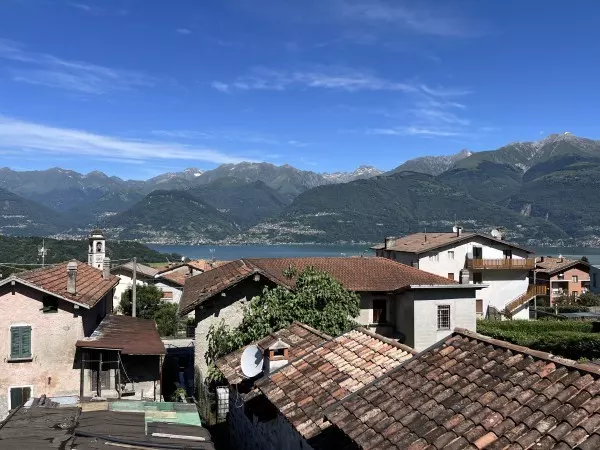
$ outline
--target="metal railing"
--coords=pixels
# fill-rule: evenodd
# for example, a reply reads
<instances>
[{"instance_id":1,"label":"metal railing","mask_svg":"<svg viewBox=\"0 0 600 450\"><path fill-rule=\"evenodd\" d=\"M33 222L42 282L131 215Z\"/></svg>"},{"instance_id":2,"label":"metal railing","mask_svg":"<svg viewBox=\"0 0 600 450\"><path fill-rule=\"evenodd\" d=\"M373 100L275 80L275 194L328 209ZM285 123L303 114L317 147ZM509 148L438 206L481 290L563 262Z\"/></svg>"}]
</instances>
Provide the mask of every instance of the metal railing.
<instances>
[{"instance_id":1,"label":"metal railing","mask_svg":"<svg viewBox=\"0 0 600 450\"><path fill-rule=\"evenodd\" d=\"M520 269L531 270L535 268L535 259L531 258L524 259L479 259L469 258L466 264L468 269Z\"/></svg>"},{"instance_id":2,"label":"metal railing","mask_svg":"<svg viewBox=\"0 0 600 450\"><path fill-rule=\"evenodd\" d=\"M530 285L527 291L516 298L506 305L505 311L511 313L525 303L529 301L534 297L538 295L547 295L547 287L542 285Z\"/></svg>"}]
</instances>

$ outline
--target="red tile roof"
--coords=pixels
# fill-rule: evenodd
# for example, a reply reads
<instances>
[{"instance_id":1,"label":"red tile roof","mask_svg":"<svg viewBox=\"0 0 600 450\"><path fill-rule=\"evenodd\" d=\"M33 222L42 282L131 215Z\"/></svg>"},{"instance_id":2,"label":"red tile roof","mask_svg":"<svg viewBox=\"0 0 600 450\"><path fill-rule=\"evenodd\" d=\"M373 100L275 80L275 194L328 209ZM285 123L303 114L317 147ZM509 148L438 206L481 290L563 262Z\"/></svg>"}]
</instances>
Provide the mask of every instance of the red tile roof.
<instances>
[{"instance_id":1,"label":"red tile roof","mask_svg":"<svg viewBox=\"0 0 600 450\"><path fill-rule=\"evenodd\" d=\"M266 378L258 381L256 385L269 400L306 440L313 439L331 425L323 419L323 410L350 394L360 389L402 362L412 357L415 350L364 329L351 331L326 342L306 355L289 363Z\"/></svg>"},{"instance_id":2,"label":"red tile roof","mask_svg":"<svg viewBox=\"0 0 600 450\"><path fill-rule=\"evenodd\" d=\"M114 275L110 275L107 279L103 278L101 270L92 267L87 264L77 261L77 278L76 286L77 290L76 294L69 294L67 291L67 277L68 279L67 266L68 262L20 273L13 275L16 280L21 280L28 284L65 299L82 305L88 307L92 307L99 301L113 288L118 284L119 278Z\"/></svg>"},{"instance_id":3,"label":"red tile roof","mask_svg":"<svg viewBox=\"0 0 600 450\"><path fill-rule=\"evenodd\" d=\"M165 273L157 275L157 279L165 279L174 283L180 286L184 286L185 282L188 277L184 274L177 272L168 272L170 273Z\"/></svg>"},{"instance_id":4,"label":"red tile roof","mask_svg":"<svg viewBox=\"0 0 600 450\"><path fill-rule=\"evenodd\" d=\"M295 359L303 356L309 353L324 342L332 338L331 337L307 325L298 322L294 322L289 326L274 332L259 341L254 342L254 344L265 350L278 339L290 345L289 352L290 359ZM238 384L242 381L243 377L240 366L240 359L245 347L243 347L217 360L216 364L230 384Z\"/></svg>"},{"instance_id":5,"label":"red tile roof","mask_svg":"<svg viewBox=\"0 0 600 450\"><path fill-rule=\"evenodd\" d=\"M375 257L308 257L306 258L265 258L236 260L205 273L197 275L186 280L180 307L180 314L187 314L205 300L238 283L253 273L259 273L279 285L295 288L295 279L286 278L283 272L291 267L295 268L297 273L310 266L329 273L347 289L359 292L389 292L407 288L412 285L458 285L455 281L426 272L385 258Z\"/></svg>"},{"instance_id":6,"label":"red tile roof","mask_svg":"<svg viewBox=\"0 0 600 450\"><path fill-rule=\"evenodd\" d=\"M538 273L545 273L551 275L560 272L564 271L572 267L579 265L588 269L589 271L589 263L581 260L575 260L571 259L545 256L538 258L536 264L536 268Z\"/></svg>"},{"instance_id":7,"label":"red tile roof","mask_svg":"<svg viewBox=\"0 0 600 450\"><path fill-rule=\"evenodd\" d=\"M101 322L90 337L77 341L76 346L83 348L108 349L120 350L122 354L135 355L157 355L166 353L164 345L157 330L155 322L151 320L136 318L130 316L118 315L107 315Z\"/></svg>"},{"instance_id":8,"label":"red tile roof","mask_svg":"<svg viewBox=\"0 0 600 450\"><path fill-rule=\"evenodd\" d=\"M469 232L464 232L459 236L454 232L431 232L426 233L416 233L401 237L395 238L389 238L387 249L384 244L379 244L371 248L376 249L383 249L401 252L416 253L418 254L442 247L454 245L477 238L481 238L525 251L529 253L534 253L533 251L520 246L520 245L497 239L481 233Z\"/></svg>"},{"instance_id":9,"label":"red tile roof","mask_svg":"<svg viewBox=\"0 0 600 450\"><path fill-rule=\"evenodd\" d=\"M455 330L454 334L379 378L375 382L347 397L326 411L326 418L353 440L359 449L395 448L428 449L571 449L598 449L600 444L600 367L593 364L581 364L463 330Z\"/></svg>"}]
</instances>

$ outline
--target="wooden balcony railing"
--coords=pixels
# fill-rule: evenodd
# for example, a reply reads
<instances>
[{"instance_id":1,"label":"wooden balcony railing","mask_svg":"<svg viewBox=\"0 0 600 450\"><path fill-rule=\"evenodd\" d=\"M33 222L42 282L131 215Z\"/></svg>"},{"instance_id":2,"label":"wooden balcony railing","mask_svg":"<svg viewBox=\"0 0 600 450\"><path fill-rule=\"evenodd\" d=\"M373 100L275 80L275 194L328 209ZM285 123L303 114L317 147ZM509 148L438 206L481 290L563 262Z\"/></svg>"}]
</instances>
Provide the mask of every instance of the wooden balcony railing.
<instances>
[{"instance_id":1,"label":"wooden balcony railing","mask_svg":"<svg viewBox=\"0 0 600 450\"><path fill-rule=\"evenodd\" d=\"M476 270L483 269L521 269L530 270L535 268L535 258L529 258L527 259L467 259L467 268Z\"/></svg>"},{"instance_id":2,"label":"wooden balcony railing","mask_svg":"<svg viewBox=\"0 0 600 450\"><path fill-rule=\"evenodd\" d=\"M513 312L526 302L530 301L534 297L538 295L547 295L547 287L543 285L529 285L527 291L516 298L506 305L505 311L509 313Z\"/></svg>"}]
</instances>

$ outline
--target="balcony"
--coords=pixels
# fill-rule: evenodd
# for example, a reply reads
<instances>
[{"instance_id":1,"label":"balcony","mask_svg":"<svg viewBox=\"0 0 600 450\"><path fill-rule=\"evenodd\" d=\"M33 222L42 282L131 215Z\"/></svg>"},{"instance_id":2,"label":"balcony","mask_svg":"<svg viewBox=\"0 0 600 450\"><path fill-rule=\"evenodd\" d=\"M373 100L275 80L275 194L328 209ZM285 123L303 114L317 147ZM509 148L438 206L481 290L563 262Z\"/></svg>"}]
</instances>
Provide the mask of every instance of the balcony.
<instances>
[{"instance_id":1,"label":"balcony","mask_svg":"<svg viewBox=\"0 0 600 450\"><path fill-rule=\"evenodd\" d=\"M510 269L531 270L535 268L535 258L521 259L474 259L467 259L467 268L472 270L495 269Z\"/></svg>"}]
</instances>

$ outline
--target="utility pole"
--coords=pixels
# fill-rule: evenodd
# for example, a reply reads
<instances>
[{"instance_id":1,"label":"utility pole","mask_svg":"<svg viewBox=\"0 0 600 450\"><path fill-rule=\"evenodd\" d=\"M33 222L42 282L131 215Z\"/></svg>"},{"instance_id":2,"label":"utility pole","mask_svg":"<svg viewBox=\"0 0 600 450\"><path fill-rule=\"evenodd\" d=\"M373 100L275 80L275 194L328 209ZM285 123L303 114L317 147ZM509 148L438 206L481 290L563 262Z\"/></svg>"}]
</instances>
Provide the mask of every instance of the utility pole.
<instances>
[{"instance_id":1,"label":"utility pole","mask_svg":"<svg viewBox=\"0 0 600 450\"><path fill-rule=\"evenodd\" d=\"M133 262L132 291L132 317L136 317L136 283L137 259L135 256L132 261Z\"/></svg>"}]
</instances>

